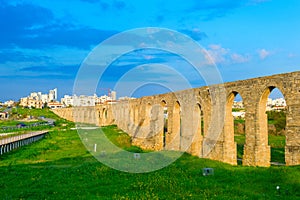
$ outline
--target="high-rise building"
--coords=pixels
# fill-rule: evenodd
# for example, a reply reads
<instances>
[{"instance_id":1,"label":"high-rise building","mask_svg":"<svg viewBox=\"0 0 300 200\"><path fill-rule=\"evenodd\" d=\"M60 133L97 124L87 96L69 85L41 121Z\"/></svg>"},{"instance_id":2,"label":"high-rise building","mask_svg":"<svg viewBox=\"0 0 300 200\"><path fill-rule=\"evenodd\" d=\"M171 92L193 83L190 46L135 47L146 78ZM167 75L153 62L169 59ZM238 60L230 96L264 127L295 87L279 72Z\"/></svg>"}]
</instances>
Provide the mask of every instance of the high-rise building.
<instances>
[{"instance_id":1,"label":"high-rise building","mask_svg":"<svg viewBox=\"0 0 300 200\"><path fill-rule=\"evenodd\" d=\"M47 103L48 101L48 94L42 94L41 97L41 99L43 103Z\"/></svg>"},{"instance_id":2,"label":"high-rise building","mask_svg":"<svg viewBox=\"0 0 300 200\"><path fill-rule=\"evenodd\" d=\"M112 100L116 100L117 98L117 96L116 91L111 91L111 96Z\"/></svg>"},{"instance_id":3,"label":"high-rise building","mask_svg":"<svg viewBox=\"0 0 300 200\"><path fill-rule=\"evenodd\" d=\"M57 88L54 89L49 91L48 102L55 101L56 101L57 97Z\"/></svg>"}]
</instances>

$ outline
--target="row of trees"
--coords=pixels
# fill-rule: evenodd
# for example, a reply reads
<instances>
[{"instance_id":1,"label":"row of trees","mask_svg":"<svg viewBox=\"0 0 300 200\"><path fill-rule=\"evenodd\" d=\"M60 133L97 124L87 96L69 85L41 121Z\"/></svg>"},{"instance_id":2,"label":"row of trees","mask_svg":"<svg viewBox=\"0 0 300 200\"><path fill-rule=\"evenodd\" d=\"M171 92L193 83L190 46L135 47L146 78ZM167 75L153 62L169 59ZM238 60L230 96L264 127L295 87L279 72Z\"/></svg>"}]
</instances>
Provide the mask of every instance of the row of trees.
<instances>
[{"instance_id":1,"label":"row of trees","mask_svg":"<svg viewBox=\"0 0 300 200\"><path fill-rule=\"evenodd\" d=\"M267 113L269 129L269 133L275 135L284 135L286 124L286 112L284 111L268 111L265 113ZM238 118L240 119L235 119L234 123L235 125L235 129L237 133L245 133L245 120L242 118Z\"/></svg>"}]
</instances>

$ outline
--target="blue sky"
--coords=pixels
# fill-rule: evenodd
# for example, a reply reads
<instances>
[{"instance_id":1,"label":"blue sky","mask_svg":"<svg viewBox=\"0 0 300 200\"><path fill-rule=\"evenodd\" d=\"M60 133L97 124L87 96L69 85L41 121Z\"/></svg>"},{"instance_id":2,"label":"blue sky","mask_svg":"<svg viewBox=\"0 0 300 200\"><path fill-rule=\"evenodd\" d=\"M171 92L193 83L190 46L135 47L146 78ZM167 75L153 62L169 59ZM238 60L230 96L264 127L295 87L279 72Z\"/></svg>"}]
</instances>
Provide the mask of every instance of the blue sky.
<instances>
[{"instance_id":1,"label":"blue sky","mask_svg":"<svg viewBox=\"0 0 300 200\"><path fill-rule=\"evenodd\" d=\"M67 0L0 0L0 92L0 101L11 99L17 100L33 91L40 91L45 92L57 86L60 97L64 94L72 94L74 82L81 65L93 49L102 42L115 35L131 29L147 27L159 27L174 30L189 36L207 50L217 67L223 80L227 82L237 80L281 73L296 71L300 70L300 19L299 15L300 7L300 0L242 0L238 1L226 0L168 0L164 1L152 0ZM176 79L180 75L188 79L191 88L205 85L205 81L193 77L187 62L173 53L161 51L145 50L130 52L121 56L112 63L97 87L99 95L101 88L108 88L117 89L117 85L126 85L135 89L135 91L126 91L126 87L119 87L119 96L126 95L144 95L182 89L187 86ZM124 71L128 72L128 76L124 76ZM121 79L121 84L115 82Z\"/></svg>"}]
</instances>

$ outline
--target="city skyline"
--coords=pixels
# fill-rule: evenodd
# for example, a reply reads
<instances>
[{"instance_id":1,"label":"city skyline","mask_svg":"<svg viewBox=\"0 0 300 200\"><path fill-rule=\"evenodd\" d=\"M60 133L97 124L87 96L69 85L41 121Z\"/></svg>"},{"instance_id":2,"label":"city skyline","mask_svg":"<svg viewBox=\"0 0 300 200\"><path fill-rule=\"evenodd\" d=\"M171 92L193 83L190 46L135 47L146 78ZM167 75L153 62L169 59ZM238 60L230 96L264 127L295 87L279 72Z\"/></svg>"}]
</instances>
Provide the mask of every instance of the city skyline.
<instances>
[{"instance_id":1,"label":"city skyline","mask_svg":"<svg viewBox=\"0 0 300 200\"><path fill-rule=\"evenodd\" d=\"M59 99L65 94L72 94L74 82L77 73L83 61L98 44L114 35L130 29L145 27L160 27L174 30L187 35L197 42L210 54L219 71L224 82L239 80L295 71L299 70L300 57L299 40L300 33L298 12L300 8L300 2L296 0L283 1L273 0L249 0L235 1L223 0L185 1L183 5L182 1L136 1L74 0L71 7L69 1L63 1L19 0L9 1L0 0L0 17L7 20L1 21L0 44L0 70L1 90L0 101L17 100L33 91L45 92L52 88L59 88ZM113 82L122 76L125 70L131 70L138 67L127 79L122 80L125 85L138 84L141 79L152 83L156 81L151 87L143 86L133 94L137 96L170 91L160 85L166 82L174 84L173 90L185 89L181 84L176 82L171 70L160 70L162 65L173 66L178 71L183 72L187 64L183 60L172 53L159 51L137 51L122 56L112 64L114 70L108 70L107 75L97 88L110 88L114 90ZM205 85L205 81L196 79L190 74L185 74L190 81L192 87L199 87ZM131 96L125 90L118 92L121 96Z\"/></svg>"},{"instance_id":2,"label":"city skyline","mask_svg":"<svg viewBox=\"0 0 300 200\"><path fill-rule=\"evenodd\" d=\"M66 101L63 99L78 97L76 98L85 97L92 97L107 98L111 98L111 100L117 100L132 99L130 98L135 99L135 97L121 96L117 96L117 92L112 90L108 90L109 94L101 93L100 95L102 96L98 96L100 94L95 93L93 95L87 96L89 95L77 94L71 94L73 95L67 94L63 94L59 96L61 97L57 97L57 93L58 89L54 88L53 90L49 90L49 94L43 94L43 92L39 91L33 91L29 94L26 96L21 97L19 100L13 100L11 99L6 101L0 102L0 103L5 104L5 103L14 104L14 102L22 102L22 99L26 99L31 98L36 100L40 100L42 103L46 103L50 101L54 100L54 102L61 102ZM281 100L285 101L285 99L281 91L276 88L275 88L271 93L268 99L276 101L277 100ZM243 100L239 93L234 97L234 102L243 102ZM49 99L49 95L55 91L55 95ZM103 99L105 100L99 100L101 101L105 101L108 99Z\"/></svg>"}]
</instances>

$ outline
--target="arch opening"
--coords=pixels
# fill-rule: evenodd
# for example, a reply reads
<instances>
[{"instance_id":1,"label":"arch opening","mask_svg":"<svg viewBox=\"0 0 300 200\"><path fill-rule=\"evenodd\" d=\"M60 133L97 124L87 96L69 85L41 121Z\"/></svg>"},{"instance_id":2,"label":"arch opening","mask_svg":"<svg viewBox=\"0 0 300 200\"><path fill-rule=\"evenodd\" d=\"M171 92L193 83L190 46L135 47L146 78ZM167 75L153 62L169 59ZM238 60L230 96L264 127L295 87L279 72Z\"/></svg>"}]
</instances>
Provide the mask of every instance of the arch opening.
<instances>
[{"instance_id":1,"label":"arch opening","mask_svg":"<svg viewBox=\"0 0 300 200\"><path fill-rule=\"evenodd\" d=\"M204 132L203 134L203 111L201 106L200 103L198 103L194 106L193 115L193 130L195 130L191 147L191 153L200 157L203 157L203 152L202 145Z\"/></svg>"},{"instance_id":2,"label":"arch opening","mask_svg":"<svg viewBox=\"0 0 300 200\"><path fill-rule=\"evenodd\" d=\"M162 137L162 148L165 149L166 147L167 138L165 137L167 137L168 129L168 109L166 101L163 100L161 103L161 105L163 113L163 122Z\"/></svg>"},{"instance_id":3,"label":"arch opening","mask_svg":"<svg viewBox=\"0 0 300 200\"><path fill-rule=\"evenodd\" d=\"M261 97L259 105L259 112L260 132L260 136L266 140L271 149L270 154L270 158L271 164L277 165L280 164L285 164L285 152L286 136L285 132L286 126L286 102L284 96L280 90L274 86L270 86L264 91Z\"/></svg>"},{"instance_id":4,"label":"arch opening","mask_svg":"<svg viewBox=\"0 0 300 200\"><path fill-rule=\"evenodd\" d=\"M129 111L129 117L128 126L128 130L132 130L133 127L134 129L134 119L135 111L134 113L134 108L131 104Z\"/></svg>"},{"instance_id":5,"label":"arch opening","mask_svg":"<svg viewBox=\"0 0 300 200\"><path fill-rule=\"evenodd\" d=\"M149 139L149 138L153 137L153 131L151 126L152 112L152 105L151 103L147 103L145 109L144 118L142 124L144 133L144 137Z\"/></svg>"},{"instance_id":6,"label":"arch opening","mask_svg":"<svg viewBox=\"0 0 300 200\"><path fill-rule=\"evenodd\" d=\"M101 121L102 116L101 115L101 110L99 109L97 109L98 115L98 117Z\"/></svg>"},{"instance_id":7,"label":"arch opening","mask_svg":"<svg viewBox=\"0 0 300 200\"><path fill-rule=\"evenodd\" d=\"M229 122L233 124L231 125L230 126L231 130L234 134L234 141L236 144L237 149L236 153L237 163L239 165L243 164L242 163L244 153L245 137L246 139L245 130L245 110L243 102L243 98L241 96L238 92L234 91L229 95L228 102L228 113L231 108L232 120Z\"/></svg>"},{"instance_id":8,"label":"arch opening","mask_svg":"<svg viewBox=\"0 0 300 200\"><path fill-rule=\"evenodd\" d=\"M134 112L134 125L135 129L138 127L139 123L139 106L137 105L135 105Z\"/></svg>"},{"instance_id":9,"label":"arch opening","mask_svg":"<svg viewBox=\"0 0 300 200\"><path fill-rule=\"evenodd\" d=\"M172 129L174 139L175 138L178 138L174 141L175 143L175 148L179 150L181 150L182 135L181 126L181 107L179 102L177 100L174 105L173 112L173 117L172 122L173 120L173 125Z\"/></svg>"},{"instance_id":10,"label":"arch opening","mask_svg":"<svg viewBox=\"0 0 300 200\"><path fill-rule=\"evenodd\" d=\"M106 120L108 116L107 109L105 109L104 112L104 116L105 120Z\"/></svg>"},{"instance_id":11,"label":"arch opening","mask_svg":"<svg viewBox=\"0 0 300 200\"><path fill-rule=\"evenodd\" d=\"M197 131L196 132L197 136L203 136L203 112L200 104L198 102L194 108L194 114L196 115L194 115L196 123L196 127L195 127Z\"/></svg>"}]
</instances>

